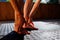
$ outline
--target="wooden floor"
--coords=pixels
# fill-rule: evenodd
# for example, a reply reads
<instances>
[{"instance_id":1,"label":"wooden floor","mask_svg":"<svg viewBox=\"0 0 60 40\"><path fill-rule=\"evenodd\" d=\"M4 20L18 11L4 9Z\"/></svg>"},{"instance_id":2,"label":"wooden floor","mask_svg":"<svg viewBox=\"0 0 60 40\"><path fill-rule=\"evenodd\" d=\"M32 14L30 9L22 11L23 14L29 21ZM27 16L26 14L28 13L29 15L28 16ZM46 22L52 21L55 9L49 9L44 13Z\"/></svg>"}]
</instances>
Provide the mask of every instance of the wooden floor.
<instances>
[{"instance_id":1,"label":"wooden floor","mask_svg":"<svg viewBox=\"0 0 60 40\"><path fill-rule=\"evenodd\" d=\"M60 40L60 20L44 20L42 21L34 21L35 27L39 28L39 30L37 30L31 31L31 34L29 35L24 36L24 40ZM7 22L2 21L4 22L0 22L0 38L1 38L9 33L15 29L13 29L14 25L14 22L10 21L5 21Z\"/></svg>"}]
</instances>

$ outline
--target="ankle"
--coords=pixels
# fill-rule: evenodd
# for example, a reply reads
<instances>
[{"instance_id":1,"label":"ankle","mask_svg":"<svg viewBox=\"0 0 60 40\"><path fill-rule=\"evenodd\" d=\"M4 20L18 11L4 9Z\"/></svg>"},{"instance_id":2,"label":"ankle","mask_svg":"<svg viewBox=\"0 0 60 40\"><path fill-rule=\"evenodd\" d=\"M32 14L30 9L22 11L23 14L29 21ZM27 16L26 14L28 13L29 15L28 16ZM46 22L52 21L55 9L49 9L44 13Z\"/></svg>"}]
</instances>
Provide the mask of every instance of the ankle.
<instances>
[{"instance_id":1,"label":"ankle","mask_svg":"<svg viewBox=\"0 0 60 40\"><path fill-rule=\"evenodd\" d=\"M24 17L26 22L28 22L29 17Z\"/></svg>"},{"instance_id":2,"label":"ankle","mask_svg":"<svg viewBox=\"0 0 60 40\"><path fill-rule=\"evenodd\" d=\"M31 23L32 22L32 18L29 18L28 21L28 23Z\"/></svg>"}]
</instances>

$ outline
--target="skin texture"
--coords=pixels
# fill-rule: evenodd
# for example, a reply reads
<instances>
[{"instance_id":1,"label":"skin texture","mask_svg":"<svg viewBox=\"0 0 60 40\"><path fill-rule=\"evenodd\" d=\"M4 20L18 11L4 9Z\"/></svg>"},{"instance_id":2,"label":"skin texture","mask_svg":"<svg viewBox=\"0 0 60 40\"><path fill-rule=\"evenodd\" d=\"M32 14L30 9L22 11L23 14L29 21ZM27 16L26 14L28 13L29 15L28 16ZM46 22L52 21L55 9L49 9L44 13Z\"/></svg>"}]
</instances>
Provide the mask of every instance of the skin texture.
<instances>
[{"instance_id":1,"label":"skin texture","mask_svg":"<svg viewBox=\"0 0 60 40\"><path fill-rule=\"evenodd\" d=\"M25 5L24 5L24 17L29 16L30 17L32 16L32 14L34 14L34 13L37 9L39 5L41 0L36 0L36 2L34 3L34 5L33 5L33 0L26 0ZM32 5L33 5L33 6Z\"/></svg>"},{"instance_id":2,"label":"skin texture","mask_svg":"<svg viewBox=\"0 0 60 40\"><path fill-rule=\"evenodd\" d=\"M27 30L23 29L22 26L25 21L23 16L22 15L21 9L20 11L17 1L16 3L16 0L10 0L10 2L15 12L15 22L14 31L15 31L20 34L29 34ZM21 7L21 6L20 5L20 7Z\"/></svg>"},{"instance_id":3,"label":"skin texture","mask_svg":"<svg viewBox=\"0 0 60 40\"><path fill-rule=\"evenodd\" d=\"M26 28L35 30L37 28L33 27L34 26L33 23L31 23L32 22L32 19L31 18L33 16L34 13L36 11L40 3L40 0L36 0L36 2L34 3L34 5L33 5L33 0L26 0L25 5L24 3L23 0L10 0L10 2L15 12L15 26L14 26L14 31L16 31L17 33L19 33L19 34L29 34L28 30L25 29ZM33 5L33 6L32 5ZM25 27L25 28L24 27Z\"/></svg>"},{"instance_id":4,"label":"skin texture","mask_svg":"<svg viewBox=\"0 0 60 40\"><path fill-rule=\"evenodd\" d=\"M35 12L39 6L41 0L36 0L36 1L33 6L33 0L26 0L25 4L24 5L24 17L27 22L32 26L34 27L34 24L32 22L32 18Z\"/></svg>"}]
</instances>

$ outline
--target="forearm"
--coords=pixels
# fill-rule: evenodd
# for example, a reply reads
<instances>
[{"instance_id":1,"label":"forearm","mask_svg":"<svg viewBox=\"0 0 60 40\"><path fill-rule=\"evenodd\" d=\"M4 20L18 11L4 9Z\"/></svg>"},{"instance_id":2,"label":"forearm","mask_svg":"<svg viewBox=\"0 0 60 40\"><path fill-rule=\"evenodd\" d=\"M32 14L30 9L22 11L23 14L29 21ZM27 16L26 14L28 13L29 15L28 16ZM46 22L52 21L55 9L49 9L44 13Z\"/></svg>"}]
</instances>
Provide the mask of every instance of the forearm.
<instances>
[{"instance_id":1,"label":"forearm","mask_svg":"<svg viewBox=\"0 0 60 40\"><path fill-rule=\"evenodd\" d=\"M32 16L37 9L39 5L41 0L36 0L35 4L33 6L31 12L30 10L30 15L28 16Z\"/></svg>"},{"instance_id":2,"label":"forearm","mask_svg":"<svg viewBox=\"0 0 60 40\"><path fill-rule=\"evenodd\" d=\"M16 0L10 0L10 2L14 10L19 11L18 4L17 5Z\"/></svg>"}]
</instances>

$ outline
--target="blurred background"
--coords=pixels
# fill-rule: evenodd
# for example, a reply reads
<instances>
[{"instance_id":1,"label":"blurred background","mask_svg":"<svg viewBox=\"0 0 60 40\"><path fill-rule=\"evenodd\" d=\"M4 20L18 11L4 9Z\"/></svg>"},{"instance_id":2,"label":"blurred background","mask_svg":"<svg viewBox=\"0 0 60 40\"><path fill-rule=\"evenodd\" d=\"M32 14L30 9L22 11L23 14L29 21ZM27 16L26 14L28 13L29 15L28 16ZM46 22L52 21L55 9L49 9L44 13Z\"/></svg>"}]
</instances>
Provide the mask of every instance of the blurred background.
<instances>
[{"instance_id":1,"label":"blurred background","mask_svg":"<svg viewBox=\"0 0 60 40\"><path fill-rule=\"evenodd\" d=\"M41 0L41 3L55 3L55 4L60 2L60 0ZM8 2L10 0L0 0L0 2ZM36 0L33 0L34 3ZM26 0L24 0L24 1L25 1Z\"/></svg>"},{"instance_id":2,"label":"blurred background","mask_svg":"<svg viewBox=\"0 0 60 40\"><path fill-rule=\"evenodd\" d=\"M38 19L36 20L49 19L60 19L60 0L41 0L40 4L36 12L35 11L35 15L33 17L34 20ZM0 0L0 20L14 20L14 12L13 7L12 9L10 2L9 4L9 0ZM33 0L33 4L34 4L36 0ZM24 1L25 1L26 0L24 0ZM23 5L23 4L22 3L22 5ZM3 11L4 11L4 12L3 13ZM7 15L8 15L8 16L7 17Z\"/></svg>"},{"instance_id":3,"label":"blurred background","mask_svg":"<svg viewBox=\"0 0 60 40\"><path fill-rule=\"evenodd\" d=\"M39 28L39 30L38 30L34 31L36 30L30 32L32 33L30 35L26 35L24 39L25 40L60 40L60 0L41 0L40 4L36 12L35 13L34 17L33 15L33 20L35 27ZM9 33L14 30L14 19L15 15L14 17L14 11L10 3L9 4L9 0L0 0L0 38L1 38ZM33 0L33 4L34 4L36 0ZM26 0L24 0L24 1L25 1Z\"/></svg>"}]
</instances>

